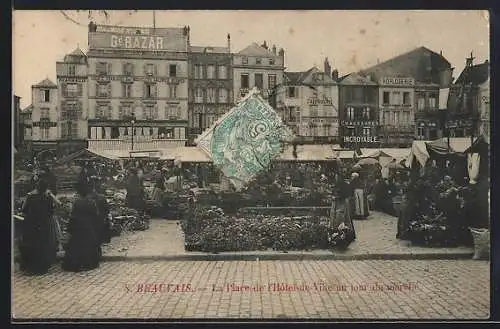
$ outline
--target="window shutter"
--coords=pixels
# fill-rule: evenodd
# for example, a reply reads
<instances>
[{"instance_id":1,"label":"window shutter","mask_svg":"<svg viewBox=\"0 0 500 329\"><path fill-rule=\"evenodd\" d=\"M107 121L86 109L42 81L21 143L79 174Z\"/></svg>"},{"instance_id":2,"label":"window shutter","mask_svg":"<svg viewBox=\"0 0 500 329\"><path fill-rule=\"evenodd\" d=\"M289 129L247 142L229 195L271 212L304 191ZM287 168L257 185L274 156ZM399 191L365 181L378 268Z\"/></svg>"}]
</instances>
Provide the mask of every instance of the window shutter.
<instances>
[{"instance_id":1,"label":"window shutter","mask_svg":"<svg viewBox=\"0 0 500 329\"><path fill-rule=\"evenodd\" d=\"M143 67L143 71L144 75L147 75L147 64L144 64Z\"/></svg>"},{"instance_id":2,"label":"window shutter","mask_svg":"<svg viewBox=\"0 0 500 329\"><path fill-rule=\"evenodd\" d=\"M181 117L181 109L182 108L178 107L176 109L176 115L177 119L180 119Z\"/></svg>"},{"instance_id":3,"label":"window shutter","mask_svg":"<svg viewBox=\"0 0 500 329\"><path fill-rule=\"evenodd\" d=\"M107 91L108 93L107 97L111 97L112 93L112 87L111 83L108 83L107 87Z\"/></svg>"},{"instance_id":4,"label":"window shutter","mask_svg":"<svg viewBox=\"0 0 500 329\"><path fill-rule=\"evenodd\" d=\"M120 106L118 110L118 115L119 119L123 119L123 106Z\"/></svg>"},{"instance_id":5,"label":"window shutter","mask_svg":"<svg viewBox=\"0 0 500 329\"><path fill-rule=\"evenodd\" d=\"M107 63L107 74L111 74L112 72L112 65L111 63Z\"/></svg>"},{"instance_id":6,"label":"window shutter","mask_svg":"<svg viewBox=\"0 0 500 329\"><path fill-rule=\"evenodd\" d=\"M132 76L134 75L135 68L134 64L130 63L129 64L129 69Z\"/></svg>"},{"instance_id":7,"label":"window shutter","mask_svg":"<svg viewBox=\"0 0 500 329\"><path fill-rule=\"evenodd\" d=\"M61 85L62 91L62 95L65 97L67 97L67 85L66 83L62 83Z\"/></svg>"},{"instance_id":8,"label":"window shutter","mask_svg":"<svg viewBox=\"0 0 500 329\"><path fill-rule=\"evenodd\" d=\"M61 138L65 138L66 137L66 133L65 128L66 130L66 124L65 122L61 122Z\"/></svg>"},{"instance_id":9,"label":"window shutter","mask_svg":"<svg viewBox=\"0 0 500 329\"><path fill-rule=\"evenodd\" d=\"M147 84L144 83L143 86L143 97L146 97L147 95Z\"/></svg>"},{"instance_id":10,"label":"window shutter","mask_svg":"<svg viewBox=\"0 0 500 329\"><path fill-rule=\"evenodd\" d=\"M80 95L80 98L83 94L83 86L80 82L78 85L77 83L77 93L79 97Z\"/></svg>"},{"instance_id":11,"label":"window shutter","mask_svg":"<svg viewBox=\"0 0 500 329\"><path fill-rule=\"evenodd\" d=\"M153 118L151 119L157 120L158 118L158 107L156 104L153 109Z\"/></svg>"},{"instance_id":12,"label":"window shutter","mask_svg":"<svg viewBox=\"0 0 500 329\"><path fill-rule=\"evenodd\" d=\"M98 98L99 96L99 83L96 82L95 87L95 94Z\"/></svg>"},{"instance_id":13,"label":"window shutter","mask_svg":"<svg viewBox=\"0 0 500 329\"><path fill-rule=\"evenodd\" d=\"M153 96L156 97L158 96L158 89L156 84L155 84L153 85L152 86L153 90L152 91ZM156 66L155 67L156 69Z\"/></svg>"},{"instance_id":14,"label":"window shutter","mask_svg":"<svg viewBox=\"0 0 500 329\"><path fill-rule=\"evenodd\" d=\"M158 68L156 64L154 64L154 75L157 76L158 72Z\"/></svg>"}]
</instances>

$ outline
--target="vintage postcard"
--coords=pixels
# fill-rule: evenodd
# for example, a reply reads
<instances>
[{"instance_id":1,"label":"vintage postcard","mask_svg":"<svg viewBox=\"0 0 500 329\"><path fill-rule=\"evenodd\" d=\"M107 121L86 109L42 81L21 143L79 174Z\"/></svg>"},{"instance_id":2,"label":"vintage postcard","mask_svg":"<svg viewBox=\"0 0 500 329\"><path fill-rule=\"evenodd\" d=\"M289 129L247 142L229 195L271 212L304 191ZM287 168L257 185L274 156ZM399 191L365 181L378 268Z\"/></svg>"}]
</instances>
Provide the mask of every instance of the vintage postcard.
<instances>
[{"instance_id":1,"label":"vintage postcard","mask_svg":"<svg viewBox=\"0 0 500 329\"><path fill-rule=\"evenodd\" d=\"M490 71L489 16L488 11L317 11L13 10L13 45L12 320L25 322L44 320L177 320L210 319L267 320L271 319L392 320L487 320L490 316Z\"/></svg>"}]
</instances>

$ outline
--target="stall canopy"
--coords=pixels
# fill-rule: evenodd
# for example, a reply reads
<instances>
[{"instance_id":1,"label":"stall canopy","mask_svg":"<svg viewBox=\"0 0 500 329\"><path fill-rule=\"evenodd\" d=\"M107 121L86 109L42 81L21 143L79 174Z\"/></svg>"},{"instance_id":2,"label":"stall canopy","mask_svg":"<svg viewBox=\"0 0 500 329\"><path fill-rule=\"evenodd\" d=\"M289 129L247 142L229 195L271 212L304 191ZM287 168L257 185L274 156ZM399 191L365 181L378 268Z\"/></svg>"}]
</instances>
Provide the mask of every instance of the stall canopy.
<instances>
[{"instance_id":1,"label":"stall canopy","mask_svg":"<svg viewBox=\"0 0 500 329\"><path fill-rule=\"evenodd\" d=\"M298 145L296 148L297 157L295 159L293 152L293 145L287 145L282 153L278 156L276 160L281 161L331 161L336 158L334 153L336 153L331 145Z\"/></svg>"},{"instance_id":2,"label":"stall canopy","mask_svg":"<svg viewBox=\"0 0 500 329\"><path fill-rule=\"evenodd\" d=\"M406 160L406 166L410 168L411 168L414 160L415 158L419 164L423 167L424 167L426 163L430 156L427 150L426 143L425 141L413 141L410 151Z\"/></svg>"},{"instance_id":3,"label":"stall canopy","mask_svg":"<svg viewBox=\"0 0 500 329\"><path fill-rule=\"evenodd\" d=\"M433 152L437 154L443 155L452 154L463 154L467 149L471 147L472 142L470 137L464 137L462 138L442 138L431 142L427 142L426 144L428 152ZM478 139L476 137L474 140Z\"/></svg>"},{"instance_id":4,"label":"stall canopy","mask_svg":"<svg viewBox=\"0 0 500 329\"><path fill-rule=\"evenodd\" d=\"M174 150L174 152L175 160L179 160L182 162L207 163L212 161L211 160L207 153L200 149L196 147L181 147Z\"/></svg>"},{"instance_id":5,"label":"stall canopy","mask_svg":"<svg viewBox=\"0 0 500 329\"><path fill-rule=\"evenodd\" d=\"M465 153L472 153L487 154L489 151L489 144L483 135L482 137L477 138L474 142L469 148L465 150Z\"/></svg>"}]
</instances>

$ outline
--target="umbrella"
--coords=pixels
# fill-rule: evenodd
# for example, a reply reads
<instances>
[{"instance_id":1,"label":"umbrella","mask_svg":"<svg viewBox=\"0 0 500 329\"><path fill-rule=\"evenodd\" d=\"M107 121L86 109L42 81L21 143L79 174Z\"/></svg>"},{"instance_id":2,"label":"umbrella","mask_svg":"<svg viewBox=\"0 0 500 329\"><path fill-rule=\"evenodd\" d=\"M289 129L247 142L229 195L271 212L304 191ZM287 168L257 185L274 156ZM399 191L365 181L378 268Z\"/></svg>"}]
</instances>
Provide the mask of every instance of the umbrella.
<instances>
[{"instance_id":1,"label":"umbrella","mask_svg":"<svg viewBox=\"0 0 500 329\"><path fill-rule=\"evenodd\" d=\"M363 158L357 162L357 165L361 166L364 165L372 165L377 164L380 162L376 159L372 158Z\"/></svg>"}]
</instances>

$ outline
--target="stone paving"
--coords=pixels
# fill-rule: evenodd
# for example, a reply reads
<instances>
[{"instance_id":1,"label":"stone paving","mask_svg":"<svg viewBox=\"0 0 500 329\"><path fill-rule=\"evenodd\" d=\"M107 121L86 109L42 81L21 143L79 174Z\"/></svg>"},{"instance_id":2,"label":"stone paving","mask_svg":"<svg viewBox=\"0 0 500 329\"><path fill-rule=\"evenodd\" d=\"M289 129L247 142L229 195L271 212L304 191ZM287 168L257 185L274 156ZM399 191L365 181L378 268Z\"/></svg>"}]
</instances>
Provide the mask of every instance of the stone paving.
<instances>
[{"instance_id":1,"label":"stone paving","mask_svg":"<svg viewBox=\"0 0 500 329\"><path fill-rule=\"evenodd\" d=\"M354 221L357 238L351 245L347 251L340 253L344 256L383 255L391 254L396 255L463 254L472 256L473 249L464 247L450 248L432 248L412 246L407 242L396 239L397 223L397 218L378 212L372 211L368 220ZM114 257L165 257L172 256L201 255L205 253L184 251L184 239L182 230L177 221L153 219L149 230L140 232L126 232L119 237L113 238L112 243L104 248L104 255ZM287 256L302 255L309 255L326 256L331 255L332 251L322 250L313 251L289 252ZM222 255L227 254L252 255L257 253L263 256L278 253L273 251L259 251L257 252L222 253Z\"/></svg>"},{"instance_id":2,"label":"stone paving","mask_svg":"<svg viewBox=\"0 0 500 329\"><path fill-rule=\"evenodd\" d=\"M14 319L44 318L59 319L73 318L178 319L208 318L271 319L303 318L316 319L483 319L489 318L490 296L489 262L466 260L425 260L395 261L368 260L364 261L152 261L103 262L98 269L80 274L62 272L58 264L47 275L37 277L26 276L17 271L13 273L12 307Z\"/></svg>"}]
</instances>

